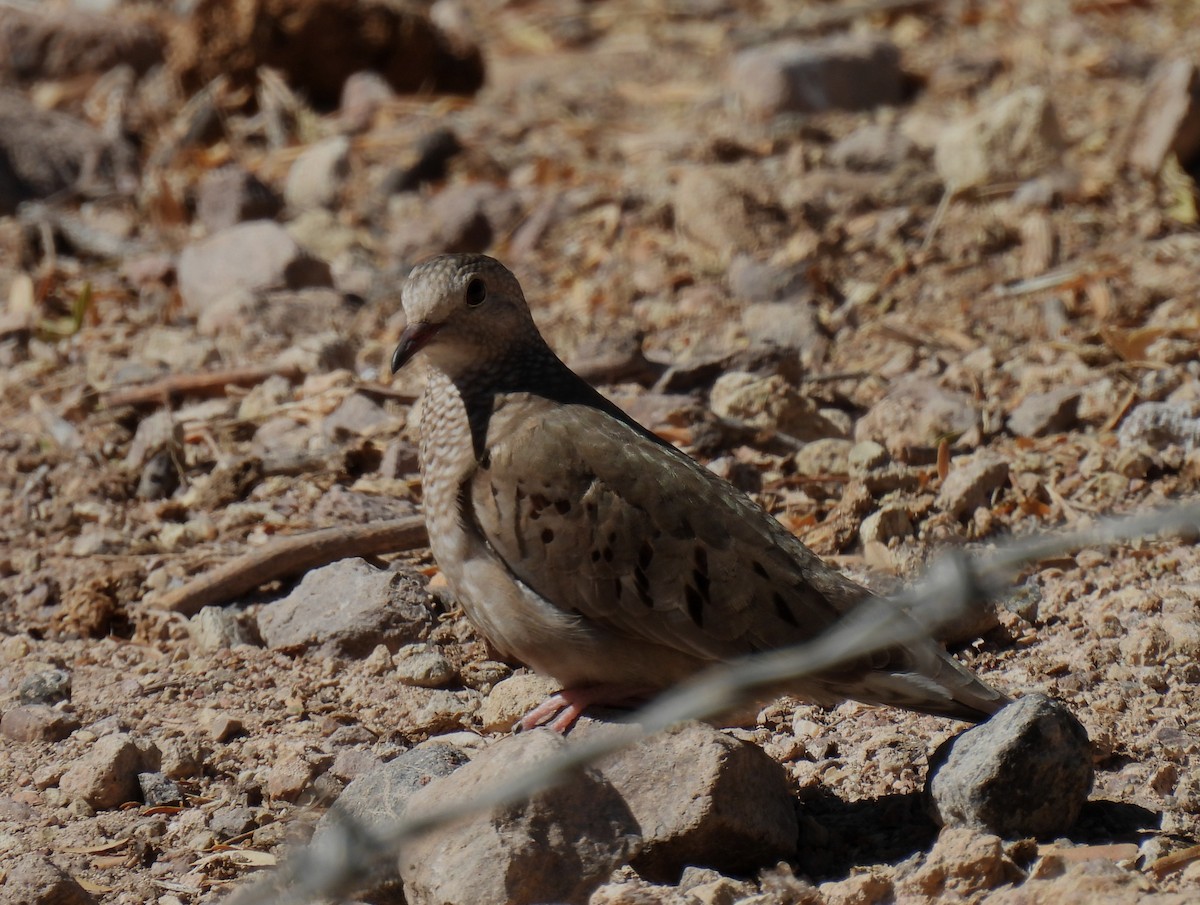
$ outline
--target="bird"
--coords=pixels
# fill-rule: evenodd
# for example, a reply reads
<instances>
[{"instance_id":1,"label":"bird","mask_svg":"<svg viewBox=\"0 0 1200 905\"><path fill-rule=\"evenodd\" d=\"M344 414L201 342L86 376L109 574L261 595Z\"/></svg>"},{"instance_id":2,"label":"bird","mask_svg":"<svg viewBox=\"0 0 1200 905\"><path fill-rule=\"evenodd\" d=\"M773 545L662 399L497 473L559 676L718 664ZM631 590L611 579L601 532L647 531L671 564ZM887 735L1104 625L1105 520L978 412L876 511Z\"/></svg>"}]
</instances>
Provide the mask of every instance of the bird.
<instances>
[{"instance_id":1,"label":"bird","mask_svg":"<svg viewBox=\"0 0 1200 905\"><path fill-rule=\"evenodd\" d=\"M565 733L588 707L643 701L712 665L814 639L871 595L824 561L753 500L680 450L648 430L576 374L556 355L538 330L518 279L500 261L482 254L451 254L432 258L413 267L400 295L406 323L391 361L393 375L418 356L427 366L420 406L419 449L424 514L433 556L467 618L497 651L556 681L562 689L523 717L522 729L543 725ZM796 682L787 692L825 706L849 699L978 723L1010 701L929 639L904 643Z\"/></svg>"}]
</instances>

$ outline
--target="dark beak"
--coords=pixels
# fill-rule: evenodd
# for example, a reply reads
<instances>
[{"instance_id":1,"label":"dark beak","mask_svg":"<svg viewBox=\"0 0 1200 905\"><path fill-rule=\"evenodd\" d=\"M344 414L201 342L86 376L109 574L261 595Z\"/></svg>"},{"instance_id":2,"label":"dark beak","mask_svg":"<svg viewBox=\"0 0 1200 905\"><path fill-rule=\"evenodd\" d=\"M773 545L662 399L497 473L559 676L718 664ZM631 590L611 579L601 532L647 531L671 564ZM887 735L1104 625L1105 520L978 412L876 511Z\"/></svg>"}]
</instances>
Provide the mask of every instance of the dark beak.
<instances>
[{"instance_id":1,"label":"dark beak","mask_svg":"<svg viewBox=\"0 0 1200 905\"><path fill-rule=\"evenodd\" d=\"M391 364L393 375L397 372L419 351L429 343L440 329L440 325L420 322L407 326L401 334L398 345L393 354Z\"/></svg>"}]
</instances>

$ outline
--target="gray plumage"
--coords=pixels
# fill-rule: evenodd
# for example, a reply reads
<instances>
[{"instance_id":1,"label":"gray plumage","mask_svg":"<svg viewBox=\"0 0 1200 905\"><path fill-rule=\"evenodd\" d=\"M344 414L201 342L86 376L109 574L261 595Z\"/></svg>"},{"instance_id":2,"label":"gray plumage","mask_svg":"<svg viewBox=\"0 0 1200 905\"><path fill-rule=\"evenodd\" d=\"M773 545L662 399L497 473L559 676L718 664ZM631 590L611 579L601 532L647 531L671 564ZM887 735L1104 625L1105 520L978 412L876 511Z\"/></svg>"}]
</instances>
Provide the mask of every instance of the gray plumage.
<instances>
[{"instance_id":1,"label":"gray plumage","mask_svg":"<svg viewBox=\"0 0 1200 905\"><path fill-rule=\"evenodd\" d=\"M394 371L422 350L430 369L422 405L421 456L425 513L433 554L468 617L496 648L572 689L605 684L660 690L717 661L813 639L867 592L826 564L748 497L636 423L567 368L538 334L517 279L497 261L481 255L451 255L429 260L412 271L402 297L408 325L393 359ZM970 720L984 719L1008 701L930 641L900 646L805 681L788 690L823 704L848 698Z\"/></svg>"}]
</instances>

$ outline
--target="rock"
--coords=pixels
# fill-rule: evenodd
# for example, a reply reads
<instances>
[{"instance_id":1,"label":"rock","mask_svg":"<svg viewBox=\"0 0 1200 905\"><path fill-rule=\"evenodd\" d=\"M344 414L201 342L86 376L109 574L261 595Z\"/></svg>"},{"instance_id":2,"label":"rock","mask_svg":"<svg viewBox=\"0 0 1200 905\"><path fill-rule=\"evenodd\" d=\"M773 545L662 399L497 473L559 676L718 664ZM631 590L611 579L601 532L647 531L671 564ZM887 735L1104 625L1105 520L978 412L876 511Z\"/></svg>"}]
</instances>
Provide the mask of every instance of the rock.
<instances>
[{"instance_id":1,"label":"rock","mask_svg":"<svg viewBox=\"0 0 1200 905\"><path fill-rule=\"evenodd\" d=\"M119 65L128 66L137 74L143 73L162 60L165 42L164 37L152 21L122 14L117 16L97 14L69 7L36 4L23 7L10 5L0 6L0 82L26 83L43 80L67 80L86 75L98 76Z\"/></svg>"},{"instance_id":2,"label":"rock","mask_svg":"<svg viewBox=\"0 0 1200 905\"><path fill-rule=\"evenodd\" d=\"M244 725L241 719L233 715L222 713L216 713L208 722L208 732L216 742L225 742L244 733Z\"/></svg>"},{"instance_id":3,"label":"rock","mask_svg":"<svg viewBox=\"0 0 1200 905\"><path fill-rule=\"evenodd\" d=\"M725 257L759 247L762 239L782 221L779 215L754 196L736 169L720 166L689 166L682 169L673 193L673 204L676 227L690 237Z\"/></svg>"},{"instance_id":4,"label":"rock","mask_svg":"<svg viewBox=\"0 0 1200 905\"><path fill-rule=\"evenodd\" d=\"M789 40L741 51L733 60L728 76L729 86L745 113L764 118L783 113L809 113L836 110L859 111L903 102L905 88L899 49L887 40L856 36L838 36L818 41Z\"/></svg>"},{"instance_id":5,"label":"rock","mask_svg":"<svg viewBox=\"0 0 1200 905\"><path fill-rule=\"evenodd\" d=\"M1127 154L1128 163L1148 175L1157 174L1169 155L1175 155L1184 168L1189 168L1200 149L1200 72L1194 62L1184 57L1161 62L1149 76L1145 92L1137 113Z\"/></svg>"},{"instance_id":6,"label":"rock","mask_svg":"<svg viewBox=\"0 0 1200 905\"><path fill-rule=\"evenodd\" d=\"M254 829L258 822L255 809L247 807L235 806L225 806L216 810L208 820L208 827L219 839L226 839L241 835Z\"/></svg>"},{"instance_id":7,"label":"rock","mask_svg":"<svg viewBox=\"0 0 1200 905\"><path fill-rule=\"evenodd\" d=\"M549 789L538 792L522 802L493 809L413 840L401 853L399 867L409 905L472 905L482 902L510 905L545 902L582 903L627 857L637 843L637 824L624 801L596 769L588 769ZM472 801L479 792L562 751L567 742L550 730L540 729L498 740L449 777L432 782L409 799L410 814Z\"/></svg>"},{"instance_id":8,"label":"rock","mask_svg":"<svg viewBox=\"0 0 1200 905\"><path fill-rule=\"evenodd\" d=\"M482 696L472 689L458 690L433 689L428 693L423 704L409 715L415 734L431 736L437 734L443 734L467 728L473 725L475 715L479 710Z\"/></svg>"},{"instance_id":9,"label":"rock","mask_svg":"<svg viewBox=\"0 0 1200 905\"><path fill-rule=\"evenodd\" d=\"M460 679L465 686L479 691L484 694L489 694L497 684L512 674L512 668L502 662L491 660L475 661L464 664L460 669Z\"/></svg>"},{"instance_id":10,"label":"rock","mask_svg":"<svg viewBox=\"0 0 1200 905\"><path fill-rule=\"evenodd\" d=\"M877 542L886 544L893 537L906 537L912 535L914 528L906 506L901 503L886 503L875 512L863 519L859 529L859 534L863 543Z\"/></svg>"},{"instance_id":11,"label":"rock","mask_svg":"<svg viewBox=\"0 0 1200 905\"><path fill-rule=\"evenodd\" d=\"M346 748L337 754L329 771L334 776L346 782L350 781L373 772L383 765L380 759L368 751L357 748Z\"/></svg>"},{"instance_id":12,"label":"rock","mask_svg":"<svg viewBox=\"0 0 1200 905\"><path fill-rule=\"evenodd\" d=\"M199 181L196 193L196 217L210 234L220 232L242 222L274 219L282 209L283 202L276 192L241 166L230 164L204 174Z\"/></svg>"},{"instance_id":13,"label":"rock","mask_svg":"<svg viewBox=\"0 0 1200 905\"><path fill-rule=\"evenodd\" d=\"M360 830L370 833L380 833L392 827L403 815L411 796L437 778L451 774L468 761L468 757L454 746L439 743L412 749L380 767L356 778L348 784L331 808L318 822L313 839L314 844L320 844L326 833L335 832L339 822L352 821Z\"/></svg>"},{"instance_id":14,"label":"rock","mask_svg":"<svg viewBox=\"0 0 1200 905\"><path fill-rule=\"evenodd\" d=\"M275 289L331 286L332 280L328 265L309 256L282 226L271 221L259 220L236 225L185 247L180 255L177 268L180 294L190 313L199 314L213 303L239 289L254 293Z\"/></svg>"},{"instance_id":15,"label":"rock","mask_svg":"<svg viewBox=\"0 0 1200 905\"><path fill-rule=\"evenodd\" d=\"M289 171L284 190L284 198L292 212L315 208L331 208L336 204L349 171L350 140L346 137L339 135L318 142L305 149L293 163Z\"/></svg>"},{"instance_id":16,"label":"rock","mask_svg":"<svg viewBox=\"0 0 1200 905\"><path fill-rule=\"evenodd\" d=\"M848 456L848 464L850 473L855 476L861 477L869 473L883 468L891 464L891 459L886 449L881 444L868 440L853 444Z\"/></svg>"},{"instance_id":17,"label":"rock","mask_svg":"<svg viewBox=\"0 0 1200 905\"><path fill-rule=\"evenodd\" d=\"M18 699L23 704L51 704L69 699L71 694L71 676L67 671L60 669L50 669L36 672L24 678L18 688Z\"/></svg>"},{"instance_id":18,"label":"rock","mask_svg":"<svg viewBox=\"0 0 1200 905\"><path fill-rule=\"evenodd\" d=\"M456 677L456 671L449 661L438 651L426 644L413 644L402 647L396 652L394 674L403 684L426 688L442 688L451 683Z\"/></svg>"},{"instance_id":19,"label":"rock","mask_svg":"<svg viewBox=\"0 0 1200 905\"><path fill-rule=\"evenodd\" d=\"M750 302L778 302L798 298L811 298L813 290L808 274L812 266L807 262L781 267L765 262L761 262L746 254L739 254L732 259L726 273L731 296Z\"/></svg>"},{"instance_id":20,"label":"rock","mask_svg":"<svg viewBox=\"0 0 1200 905\"><path fill-rule=\"evenodd\" d=\"M322 433L332 442L343 442L354 437L367 436L380 432L381 428L391 428L390 432L394 433L398 425L395 418L387 413L384 408L364 393L352 392L344 398L337 408L323 419L321 425Z\"/></svg>"},{"instance_id":21,"label":"rock","mask_svg":"<svg viewBox=\"0 0 1200 905\"><path fill-rule=\"evenodd\" d=\"M30 853L12 856L12 861L6 866L7 877L3 885L4 899L10 905L95 905L96 899L88 892L68 873L48 859L39 854Z\"/></svg>"},{"instance_id":22,"label":"rock","mask_svg":"<svg viewBox=\"0 0 1200 905\"><path fill-rule=\"evenodd\" d=\"M1068 430L1076 424L1080 397L1080 391L1067 386L1048 392L1029 395L1016 406L1007 420L1008 429L1016 436L1039 437Z\"/></svg>"},{"instance_id":23,"label":"rock","mask_svg":"<svg viewBox=\"0 0 1200 905\"><path fill-rule=\"evenodd\" d=\"M746 873L796 855L799 827L786 771L757 746L733 738L705 724L687 723L619 751L600 763L601 773L623 798L640 828L643 843L632 863L641 876L658 881L675 882L686 864L710 867L725 873ZM571 738L585 741L597 733L626 732L629 727L589 720L578 723Z\"/></svg>"},{"instance_id":24,"label":"rock","mask_svg":"<svg viewBox=\"0 0 1200 905\"><path fill-rule=\"evenodd\" d=\"M993 492L1007 481L1009 474L1008 462L989 452L980 452L967 460L955 459L939 493L937 505L957 520L973 514L977 508L989 504Z\"/></svg>"},{"instance_id":25,"label":"rock","mask_svg":"<svg viewBox=\"0 0 1200 905\"><path fill-rule=\"evenodd\" d=\"M808 477L844 474L849 472L849 457L854 445L852 441L838 438L823 438L806 443L794 456L794 463L797 474Z\"/></svg>"},{"instance_id":26,"label":"rock","mask_svg":"<svg viewBox=\"0 0 1200 905\"><path fill-rule=\"evenodd\" d=\"M242 626L236 613L224 607L206 606L188 620L188 633L197 650L206 653L233 647L239 644L250 644L251 640L247 632Z\"/></svg>"},{"instance_id":27,"label":"rock","mask_svg":"<svg viewBox=\"0 0 1200 905\"><path fill-rule=\"evenodd\" d=\"M1085 729L1063 705L1039 693L1021 698L984 723L947 741L931 757L925 793L928 810L939 824L950 827L973 827L1011 839L1033 836L1044 838L1066 833L1075 823L1093 782L1092 749Z\"/></svg>"},{"instance_id":28,"label":"rock","mask_svg":"<svg viewBox=\"0 0 1200 905\"><path fill-rule=\"evenodd\" d=\"M376 569L361 558L350 558L310 571L288 596L262 609L258 617L260 632L269 648L301 651L316 650L326 655L365 657L378 644L384 644L391 650L426 637L432 626L428 595L421 577L409 570L393 571Z\"/></svg>"},{"instance_id":29,"label":"rock","mask_svg":"<svg viewBox=\"0 0 1200 905\"><path fill-rule=\"evenodd\" d=\"M260 67L277 70L284 83L322 109L331 109L338 103L345 81L369 63L395 91L472 94L483 85L484 67L480 49L460 39L452 39L435 26L424 12L381 2L345 2L341 0L196 0L188 17L171 34L170 66L189 97L219 76L226 76L233 91L255 88Z\"/></svg>"},{"instance_id":30,"label":"rock","mask_svg":"<svg viewBox=\"0 0 1200 905\"><path fill-rule=\"evenodd\" d=\"M984 107L974 115L946 127L937 141L934 158L936 168L948 191L953 193L997 183L1029 180L1059 163L1065 146L1053 104L1044 88L1030 85Z\"/></svg>"},{"instance_id":31,"label":"rock","mask_svg":"<svg viewBox=\"0 0 1200 905\"><path fill-rule=\"evenodd\" d=\"M909 448L932 447L943 437L954 437L977 430L980 416L970 397L960 391L943 389L935 380L918 376L899 381L888 395L874 405L855 425L855 440L874 440L882 444L895 456Z\"/></svg>"},{"instance_id":32,"label":"rock","mask_svg":"<svg viewBox=\"0 0 1200 905\"><path fill-rule=\"evenodd\" d=\"M1123 420L1118 431L1119 442L1123 448L1135 448L1148 447L1155 450L1160 450L1169 445L1181 446L1186 454L1200 448L1200 404L1192 402L1144 402L1135 407Z\"/></svg>"},{"instance_id":33,"label":"rock","mask_svg":"<svg viewBox=\"0 0 1200 905\"><path fill-rule=\"evenodd\" d=\"M818 888L824 905L879 905L896 900L894 886L891 879L873 870L868 872L853 874L843 880L822 883Z\"/></svg>"},{"instance_id":34,"label":"rock","mask_svg":"<svg viewBox=\"0 0 1200 905\"><path fill-rule=\"evenodd\" d=\"M80 799L96 809L112 808L129 801L138 800L140 789L136 775L144 769L142 754L128 734L114 733L101 738L64 773L59 782L60 790L71 799Z\"/></svg>"},{"instance_id":35,"label":"rock","mask_svg":"<svg viewBox=\"0 0 1200 905\"><path fill-rule=\"evenodd\" d=\"M522 208L516 193L485 182L449 184L427 201L414 194L397 195L391 199L390 215L394 223L390 245L391 253L402 260L415 260L434 253L477 252L486 250L493 242L495 236L503 234L516 225Z\"/></svg>"},{"instance_id":36,"label":"rock","mask_svg":"<svg viewBox=\"0 0 1200 905\"><path fill-rule=\"evenodd\" d=\"M14 707L5 711L0 722L0 735L18 742L55 742L67 737L81 725L74 716L41 704Z\"/></svg>"},{"instance_id":37,"label":"rock","mask_svg":"<svg viewBox=\"0 0 1200 905\"><path fill-rule=\"evenodd\" d=\"M339 104L338 115L341 122L341 128L348 133L358 133L369 129L379 108L396 97L395 93L387 82L379 73L369 70L362 70L352 74L343 82Z\"/></svg>"},{"instance_id":38,"label":"rock","mask_svg":"<svg viewBox=\"0 0 1200 905\"><path fill-rule=\"evenodd\" d=\"M901 883L897 899L904 900L914 894L924 901L962 900L966 897L995 889L1004 882L1011 864L1005 857L1001 839L993 835L982 835L975 829L946 827L941 833L921 868Z\"/></svg>"},{"instance_id":39,"label":"rock","mask_svg":"<svg viewBox=\"0 0 1200 905\"><path fill-rule=\"evenodd\" d=\"M805 442L831 437L840 438L844 435L839 426L821 415L815 402L803 394L779 375L760 377L745 372L733 371L723 375L714 383L710 392L710 405L713 412L719 416L745 422L753 426L779 430L798 440Z\"/></svg>"},{"instance_id":40,"label":"rock","mask_svg":"<svg viewBox=\"0 0 1200 905\"><path fill-rule=\"evenodd\" d=\"M424 184L444 180L447 175L449 162L463 151L463 146L456 134L450 128L438 127L419 138L414 149L414 159L388 172L382 181L379 193L387 195L403 192L414 192Z\"/></svg>"},{"instance_id":41,"label":"rock","mask_svg":"<svg viewBox=\"0 0 1200 905\"><path fill-rule=\"evenodd\" d=\"M21 202L45 198L76 189L94 191L129 190L136 185L137 159L133 148L122 139L109 138L85 121L60 111L41 109L16 91L0 90L0 216L12 215Z\"/></svg>"},{"instance_id":42,"label":"rock","mask_svg":"<svg viewBox=\"0 0 1200 905\"><path fill-rule=\"evenodd\" d=\"M274 800L295 801L303 791L309 787L317 773L317 766L298 754L288 754L273 764L267 775L266 788L267 795Z\"/></svg>"},{"instance_id":43,"label":"rock","mask_svg":"<svg viewBox=\"0 0 1200 905\"><path fill-rule=\"evenodd\" d=\"M915 144L892 125L881 123L869 123L857 129L833 144L828 151L829 161L836 167L856 171L885 171L894 168L915 152Z\"/></svg>"},{"instance_id":44,"label":"rock","mask_svg":"<svg viewBox=\"0 0 1200 905\"><path fill-rule=\"evenodd\" d=\"M743 331L754 346L773 346L799 353L802 365L809 366L823 355L828 345L828 339L821 325L816 308L812 302L800 298L778 302L759 302L748 305L742 312L741 319Z\"/></svg>"},{"instance_id":45,"label":"rock","mask_svg":"<svg viewBox=\"0 0 1200 905\"><path fill-rule=\"evenodd\" d=\"M181 801L183 797L180 787L163 773L159 772L142 772L137 775L137 780L142 793L142 799L148 807L172 804Z\"/></svg>"},{"instance_id":46,"label":"rock","mask_svg":"<svg viewBox=\"0 0 1200 905\"><path fill-rule=\"evenodd\" d=\"M480 712L483 732L508 732L528 712L540 704L547 698L561 690L561 685L550 678L527 672L517 674L496 683L484 700Z\"/></svg>"}]
</instances>

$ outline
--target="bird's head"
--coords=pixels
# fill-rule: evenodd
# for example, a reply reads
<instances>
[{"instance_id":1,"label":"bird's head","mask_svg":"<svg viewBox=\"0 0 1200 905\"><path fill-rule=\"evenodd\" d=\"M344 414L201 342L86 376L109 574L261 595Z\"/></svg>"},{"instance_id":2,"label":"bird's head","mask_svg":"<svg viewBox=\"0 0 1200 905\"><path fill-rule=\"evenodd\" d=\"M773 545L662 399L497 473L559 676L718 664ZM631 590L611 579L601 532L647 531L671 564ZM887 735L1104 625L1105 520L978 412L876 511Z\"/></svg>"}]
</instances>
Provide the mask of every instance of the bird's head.
<instances>
[{"instance_id":1,"label":"bird's head","mask_svg":"<svg viewBox=\"0 0 1200 905\"><path fill-rule=\"evenodd\" d=\"M433 365L452 375L489 361L506 349L518 348L531 337L541 342L516 276L499 262L485 255L441 255L422 263L412 270L402 292L402 301L407 323L392 358L392 372L397 372L418 352L423 350Z\"/></svg>"}]
</instances>

